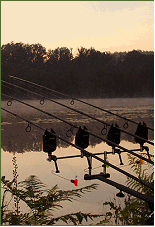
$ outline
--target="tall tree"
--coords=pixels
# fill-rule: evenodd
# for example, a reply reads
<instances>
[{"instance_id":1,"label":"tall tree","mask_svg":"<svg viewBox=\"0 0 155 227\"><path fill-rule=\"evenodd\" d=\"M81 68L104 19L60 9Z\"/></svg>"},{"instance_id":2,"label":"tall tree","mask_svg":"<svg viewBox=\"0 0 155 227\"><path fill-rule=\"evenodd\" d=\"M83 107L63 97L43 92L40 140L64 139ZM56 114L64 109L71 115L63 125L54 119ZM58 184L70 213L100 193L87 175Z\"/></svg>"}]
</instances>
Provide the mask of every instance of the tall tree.
<instances>
[{"instance_id":1,"label":"tall tree","mask_svg":"<svg viewBox=\"0 0 155 227\"><path fill-rule=\"evenodd\" d=\"M46 48L42 46L42 45L38 43L39 44L34 44L30 45L31 55L32 62L38 67L41 66L43 66L44 61L46 57Z\"/></svg>"},{"instance_id":2,"label":"tall tree","mask_svg":"<svg viewBox=\"0 0 155 227\"><path fill-rule=\"evenodd\" d=\"M47 53L47 63L52 64L57 62L66 63L72 60L73 58L72 52L71 49L66 48L68 47L63 47L59 48L59 47L54 50L49 49Z\"/></svg>"}]
</instances>

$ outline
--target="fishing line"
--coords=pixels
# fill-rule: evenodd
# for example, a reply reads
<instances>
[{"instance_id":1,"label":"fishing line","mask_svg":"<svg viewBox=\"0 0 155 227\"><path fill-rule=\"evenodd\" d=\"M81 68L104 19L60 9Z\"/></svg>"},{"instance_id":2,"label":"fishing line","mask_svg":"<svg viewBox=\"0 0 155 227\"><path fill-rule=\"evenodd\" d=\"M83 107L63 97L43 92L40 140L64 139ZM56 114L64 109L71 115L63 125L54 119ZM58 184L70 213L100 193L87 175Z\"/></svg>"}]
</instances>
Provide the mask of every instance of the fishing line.
<instances>
[{"instance_id":1,"label":"fishing line","mask_svg":"<svg viewBox=\"0 0 155 227\"><path fill-rule=\"evenodd\" d=\"M24 93L20 91L13 88L11 88L7 85L2 84L2 86L6 87L22 95L27 96L32 100L37 100L35 98L27 94L22 94Z\"/></svg>"},{"instance_id":2,"label":"fishing line","mask_svg":"<svg viewBox=\"0 0 155 227\"><path fill-rule=\"evenodd\" d=\"M51 132L52 136L53 135L59 139L74 147L83 152L86 157L88 156L88 157L90 156L103 163L107 165L121 173L131 178L148 187L152 190L155 188L150 184L140 179L125 171L104 160L100 158L92 153L91 153L80 147L70 142L65 139L62 138L54 133ZM24 120L37 127L40 128L40 129L45 131L45 129L44 129L38 125L34 124L33 122L29 121L24 118L20 117L20 116L9 111L1 107L1 109L15 116L20 118L20 119ZM109 181L108 181L110 185L113 182ZM148 161L154 163L150 160L148 160ZM119 184L117 184L118 186L119 188ZM126 150L128 149L123 148ZM100 179L100 178L101 177L97 178ZM125 190L127 190L126 188Z\"/></svg>"},{"instance_id":3,"label":"fishing line","mask_svg":"<svg viewBox=\"0 0 155 227\"><path fill-rule=\"evenodd\" d=\"M46 130L33 123L29 121L24 118L23 118L16 114L6 110L7 109L5 109L1 107L1 109L15 116L16 117L18 117L23 120L27 122L28 124L28 126L26 128L31 124L32 124L40 129L44 130ZM51 171L52 173L53 174L57 176L66 180L72 181L71 180L58 175L54 173L53 172L54 171ZM68 165L71 169L75 175L75 177L77 177L76 173L74 171L71 167L66 158L65 160L68 164Z\"/></svg>"},{"instance_id":4,"label":"fishing line","mask_svg":"<svg viewBox=\"0 0 155 227\"><path fill-rule=\"evenodd\" d=\"M77 178L77 175L69 163L67 159L64 160L68 163L68 165L72 171L75 175ZM61 150L60 153L62 154Z\"/></svg>"},{"instance_id":5,"label":"fishing line","mask_svg":"<svg viewBox=\"0 0 155 227\"><path fill-rule=\"evenodd\" d=\"M51 172L53 175L57 175L56 176L66 180L71 181L70 179L63 177L57 174L52 170Z\"/></svg>"},{"instance_id":6,"label":"fishing line","mask_svg":"<svg viewBox=\"0 0 155 227\"><path fill-rule=\"evenodd\" d=\"M70 165L67 159L65 159L65 160L72 171L75 175L77 178L77 175L73 169ZM28 127L29 129L29 133L31 131L30 126L31 125L28 125L26 130L28 133ZM12 88L11 89L19 93L24 94L22 92L15 90L17 89ZM35 99L27 94L26 95L32 99ZM10 87L7 86L9 85L4 85L3 83L3 86L10 88ZM62 154L62 153L60 150L61 154ZM3 81L2 80L2 82L3 82Z\"/></svg>"},{"instance_id":7,"label":"fishing line","mask_svg":"<svg viewBox=\"0 0 155 227\"><path fill-rule=\"evenodd\" d=\"M5 84L7 85L2 84L2 86L3 86L10 89L23 95L24 95L26 94L22 94L24 93L13 88L10 88L9 85ZM2 80L1 82L3 82ZM11 84L10 83L10 85L11 85Z\"/></svg>"},{"instance_id":8,"label":"fishing line","mask_svg":"<svg viewBox=\"0 0 155 227\"><path fill-rule=\"evenodd\" d=\"M28 121L28 125L26 128L27 128L26 131L27 132L30 132L31 130L30 123L31 124L28 120L27 123ZM66 158L65 161L66 161L68 165L71 169L75 175L77 177L76 173L74 171L67 160ZM65 178L53 173L53 171L51 171L52 173L53 174L57 176L70 181L70 179ZM28 127L29 127L30 130L28 131ZM16 114L13 115L18 116ZM4 110L3 107L2 109ZM4 84L3 86L5 86Z\"/></svg>"},{"instance_id":9,"label":"fishing line","mask_svg":"<svg viewBox=\"0 0 155 227\"><path fill-rule=\"evenodd\" d=\"M37 88L36 85L30 84L29 82L29 88L30 86L33 90L35 88L36 91L37 89L39 93L40 92L44 94L45 93L48 95L52 95L58 98L63 98L61 96L51 93L46 90L46 88L41 88L37 86ZM24 82L20 80L21 81L16 81L18 82L22 85L26 83Z\"/></svg>"},{"instance_id":10,"label":"fishing line","mask_svg":"<svg viewBox=\"0 0 155 227\"><path fill-rule=\"evenodd\" d=\"M137 192L132 190L132 189L125 187L124 186L112 181L105 179L104 180L105 182L109 184L118 188L123 188L123 190L135 196L144 200L146 199L147 202L148 199L151 200L148 198L144 198L144 195L140 193L138 195ZM73 146L82 151L86 154L93 157L98 160L106 164L107 164L107 162L92 154L88 152L83 149L79 148L78 146L74 145L71 143L63 139L58 136L55 137L57 137L63 140L63 141L68 143ZM144 185L147 185L145 184L150 185L146 183L147 182L144 182L130 174L127 173L125 174L125 171L122 172L123 171L118 170L123 173L128 176L130 175L131 178L131 175L133 179L137 179L137 182L138 180L141 184L143 182ZM108 166L109 164L112 168L112 164L108 163ZM120 168L117 168L115 167L116 170ZM147 186L151 188L153 187L149 186ZM100 179L100 177L97 178ZM16 114L15 116L17 116Z\"/></svg>"},{"instance_id":11,"label":"fishing line","mask_svg":"<svg viewBox=\"0 0 155 227\"><path fill-rule=\"evenodd\" d=\"M149 159L147 159L137 154L132 151L125 148L119 145L114 143L114 142L108 140L94 134L94 133L87 131L89 134L95 136L95 137L100 139L104 141L105 142L109 143L113 146L117 147L121 149L125 152L127 152L134 155L135 156L136 156L152 164L154 164L154 162ZM66 124L66 121L59 118L47 112L40 109L29 104L14 98L10 96L6 95L2 93L1 94L7 97L10 97L19 102L23 104L33 108L37 110L50 116L52 116L59 120L65 122ZM74 125L68 122L67 123L69 124L77 128L78 128L78 126L74 126ZM150 141L147 142L151 143Z\"/></svg>"},{"instance_id":12,"label":"fishing line","mask_svg":"<svg viewBox=\"0 0 155 227\"><path fill-rule=\"evenodd\" d=\"M51 173L56 176L60 178L68 181L72 183L74 183L74 180L70 179L67 178L59 175L57 175L52 169ZM75 176L76 181L77 180L77 176ZM77 186L76 184L75 186Z\"/></svg>"},{"instance_id":13,"label":"fishing line","mask_svg":"<svg viewBox=\"0 0 155 227\"><path fill-rule=\"evenodd\" d=\"M49 99L48 97L44 96L44 97L53 102L57 104L67 108L71 110L79 113L95 120L99 122L105 124L103 125L107 124L105 125L109 126L111 125L107 123L98 119L96 119L96 118L89 115L85 113L84 113L81 111L76 110L65 105L54 100ZM134 134L128 132L124 130L119 128L120 131L131 136L141 139L146 142L151 144L153 145L155 144L149 141ZM42 97L43 96L36 93L23 88L25 90L34 94L38 95ZM9 82L6 82L2 80L2 82L7 83ZM14 85L18 87L20 86ZM16 101L20 101L18 100L16 99ZM100 131L102 132L102 131L104 128ZM12 97L11 97L12 99L14 98Z\"/></svg>"},{"instance_id":14,"label":"fishing line","mask_svg":"<svg viewBox=\"0 0 155 227\"><path fill-rule=\"evenodd\" d=\"M18 93L28 97L32 100L35 100L36 102L36 98L33 97L26 93L25 95L24 93L20 91L15 89L16 88L10 88L9 85L5 84L7 85L2 84L2 86L6 87ZM20 89L24 90L24 88L20 88L19 86ZM12 86L19 87L15 85L14 85ZM5 81L0 81L3 82ZM12 85L11 83L10 85ZM27 91L28 91L28 90L27 89Z\"/></svg>"},{"instance_id":15,"label":"fishing line","mask_svg":"<svg viewBox=\"0 0 155 227\"><path fill-rule=\"evenodd\" d=\"M21 90L23 90L27 92L27 91L32 93L32 92L28 90L14 84L12 84L8 82L1 80L1 82L6 83L1 85L10 89L23 95L25 95L34 100L35 100L37 99L31 96L29 95L31 94L24 93L16 89L15 88L18 88ZM14 89L8 85L11 85L15 87ZM38 97L38 94L37 95Z\"/></svg>"},{"instance_id":16,"label":"fishing line","mask_svg":"<svg viewBox=\"0 0 155 227\"><path fill-rule=\"evenodd\" d=\"M85 104L100 110L116 116L125 120L126 121L124 125L125 130L128 126L128 121L138 125L139 123L134 121L130 119L128 119L117 114L113 113L112 112L99 107L91 104L89 103L76 98L74 98L61 92L59 92L49 88L43 86L32 82L30 81L25 80L18 77L13 76L9 75L9 77L14 79L23 81L27 83L29 83L42 88L49 90L64 96L68 97L72 99L72 101L76 100L77 101ZM144 126L147 128L153 131L155 130L147 126Z\"/></svg>"},{"instance_id":17,"label":"fishing line","mask_svg":"<svg viewBox=\"0 0 155 227\"><path fill-rule=\"evenodd\" d=\"M62 179L72 182L70 179L66 178L56 174L52 169L51 173L56 176ZM115 193L109 190L108 191L109 192L113 194ZM104 188L102 188L102 190L107 191L106 189Z\"/></svg>"},{"instance_id":18,"label":"fishing line","mask_svg":"<svg viewBox=\"0 0 155 227\"><path fill-rule=\"evenodd\" d=\"M95 118L95 117L89 115L83 112L72 108L56 101L57 100L53 100L49 98L46 96L41 95L35 92L33 92L27 89L23 88L23 90L27 91L34 94L45 98L49 100L50 101L62 106L71 110L78 113L88 117L99 122L103 124L107 124L105 125L110 126L110 124L103 121ZM5 84L5 80L4 82L2 79L2 83L3 81ZM18 87L20 86L14 85L17 87ZM9 82L6 82L6 84L7 83Z\"/></svg>"}]
</instances>

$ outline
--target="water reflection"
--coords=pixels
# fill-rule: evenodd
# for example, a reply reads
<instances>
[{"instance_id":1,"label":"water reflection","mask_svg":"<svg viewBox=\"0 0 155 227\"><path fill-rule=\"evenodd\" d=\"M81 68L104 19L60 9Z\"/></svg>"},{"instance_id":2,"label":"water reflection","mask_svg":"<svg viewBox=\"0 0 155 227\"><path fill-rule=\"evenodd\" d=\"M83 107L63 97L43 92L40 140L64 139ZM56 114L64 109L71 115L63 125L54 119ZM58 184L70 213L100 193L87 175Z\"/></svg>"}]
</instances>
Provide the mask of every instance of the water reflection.
<instances>
[{"instance_id":1,"label":"water reflection","mask_svg":"<svg viewBox=\"0 0 155 227\"><path fill-rule=\"evenodd\" d=\"M38 129L33 125L30 132L26 132L27 123L9 114L2 110L1 123L1 146L5 151L22 153L29 151L42 151L42 138L44 131ZM85 100L98 106L109 110L122 116L124 116L137 122L145 121L148 126L152 128L154 127L153 112L153 99L98 99L94 100ZM1 106L9 110L46 129L53 128L57 135L73 143L77 130L78 129L74 128L72 137L67 137L66 132L70 130L71 126L58 120L53 118L38 111L20 104L14 101L11 107L7 106L5 101L2 101ZM46 101L42 107L37 101L31 101L27 101L28 102L35 106L55 115L56 116L75 125L80 126L86 126L88 130L106 139L106 135L102 135L101 132L104 127L103 124L87 117L66 109L50 102ZM74 108L89 114L90 115L111 124L116 123L123 129L125 121L107 113L88 107L87 108L81 104L75 103ZM91 147L94 147L102 142L101 140L93 136L90 136L90 140L89 142ZM134 143L134 139L133 137L123 133L121 133L121 140L125 140ZM131 133L134 134L136 130L137 126L129 122L129 126L126 130ZM57 140L57 146L65 148L69 146L68 144L60 140ZM149 130L149 140L153 140L154 136L153 132ZM63 104L67 105L71 102L68 100L60 100Z\"/></svg>"},{"instance_id":2,"label":"water reflection","mask_svg":"<svg viewBox=\"0 0 155 227\"><path fill-rule=\"evenodd\" d=\"M12 172L13 168L12 159L13 155L12 152L16 152L17 162L18 166L19 182L31 175L35 175L50 188L57 184L62 190L75 189L75 186L69 181L61 178L51 172L56 170L53 162L48 162L46 153L42 152L42 139L44 131L38 129L33 125L30 132L24 131L28 124L15 117L10 115L2 111L1 124L1 174L6 176L6 179L12 179ZM58 160L58 166L60 171L59 175L65 178L74 179L77 174L78 178L78 188L83 187L94 183L98 183L98 190L85 195L80 199L68 204L67 202L63 204L63 210L55 210L53 214L54 216L58 216L71 212L77 212L82 209L82 212L103 214L103 203L114 198L119 191L117 189L97 180L91 181L86 181L83 179L85 174L88 173L88 165L86 157L82 158L69 159L62 159ZM142 106L136 106L138 102L137 99L133 101L125 100L120 105L120 101L112 99L110 103L109 100L93 100L94 104L103 107L102 104L105 103L104 108L109 109L138 122L144 120L152 129L154 125L153 120L153 105L148 102L141 102ZM26 107L26 108L16 103L14 103L9 110L39 125L43 128L48 129L52 127L56 134L74 144L77 129L73 129L73 136L69 137L66 136L66 132L70 129L70 126L66 124ZM100 134L103 128L103 125L92 120L74 113L67 112L54 106L49 105L42 107L47 111L56 115L66 120L79 126L85 125L88 129L90 131L105 138L107 137ZM106 151L111 151L111 147L97 138L90 136L90 145L86 150L92 153L100 153ZM113 117L111 117L98 111L90 109L84 109L80 106L75 106L77 109L88 113L102 120L105 120L109 123L117 123L122 129L124 122ZM57 140L58 149L53 153L58 157L73 155L79 155L80 151L59 140ZM113 164L118 166L129 173L134 174L133 171L128 164L128 158L127 153L122 153L121 156L124 165L120 166L120 162L118 154L114 155L108 155L108 161ZM128 149L139 149L139 144L135 144L133 137L123 133L122 132L120 145ZM108 168L106 172L110 174L110 179L124 185L127 177L111 168ZM98 174L103 171L102 163L97 160L93 159L92 174ZM135 133L136 129L135 125L129 123L128 132ZM154 140L153 132L149 132L149 140ZM153 154L153 146L149 146L150 154ZM6 104L2 102L2 107L7 108ZM21 210L28 209L21 206ZM35 102L30 104L38 106ZM101 159L105 157L100 154ZM147 163L144 163L144 169L146 166Z\"/></svg>"},{"instance_id":3,"label":"water reflection","mask_svg":"<svg viewBox=\"0 0 155 227\"><path fill-rule=\"evenodd\" d=\"M14 124L15 123L11 124L2 125L1 138L1 142L2 140L1 147L5 150L3 151L23 153L30 151L38 151L36 152L42 151L42 140L44 131L38 129L34 126L31 127L31 131L30 132L26 132L27 123L20 123ZM65 139L69 142L74 143L74 139L77 131L77 129L73 129L73 135L69 138L66 134L69 129L70 131L70 127L66 126L67 125L60 123L56 123L58 124L52 124L52 128L53 128L57 135ZM94 134L98 135L103 138L106 138L106 135L102 135L101 132L103 126L100 124L91 123L93 124L85 124L89 131L93 132ZM94 147L102 142L102 140L90 135L89 144L92 147ZM121 140L126 140L135 143L133 137L129 135L122 133L121 134ZM69 146L70 145L66 143L59 139L57 139L57 146L65 148ZM47 123L49 124L42 124L41 126L50 130L51 126L51 124ZM134 134L136 127L133 128L129 127L128 131ZM153 133L149 133L149 139L153 141Z\"/></svg>"}]
</instances>

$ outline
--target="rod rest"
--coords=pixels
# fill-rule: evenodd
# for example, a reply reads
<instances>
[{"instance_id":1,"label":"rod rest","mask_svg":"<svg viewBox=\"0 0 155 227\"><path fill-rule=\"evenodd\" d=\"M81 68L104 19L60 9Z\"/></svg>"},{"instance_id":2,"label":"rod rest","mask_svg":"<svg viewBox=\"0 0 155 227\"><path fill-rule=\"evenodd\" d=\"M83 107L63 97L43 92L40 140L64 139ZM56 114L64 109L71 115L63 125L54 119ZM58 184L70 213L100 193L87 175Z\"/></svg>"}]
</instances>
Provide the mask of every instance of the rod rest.
<instances>
[{"instance_id":1,"label":"rod rest","mask_svg":"<svg viewBox=\"0 0 155 227\"><path fill-rule=\"evenodd\" d=\"M98 177L109 178L110 178L110 174L108 173L105 174L101 172L100 174L91 175L87 174L84 175L84 180L87 180L98 179Z\"/></svg>"},{"instance_id":2,"label":"rod rest","mask_svg":"<svg viewBox=\"0 0 155 227\"><path fill-rule=\"evenodd\" d=\"M121 153L120 149L114 148L113 149L113 154L117 153L119 156L120 161L120 165L124 165L122 161L121 154Z\"/></svg>"},{"instance_id":3,"label":"rod rest","mask_svg":"<svg viewBox=\"0 0 155 227\"><path fill-rule=\"evenodd\" d=\"M149 147L145 146L142 146L145 151L146 149L147 154L149 159L151 160L149 151Z\"/></svg>"},{"instance_id":4,"label":"rod rest","mask_svg":"<svg viewBox=\"0 0 155 227\"><path fill-rule=\"evenodd\" d=\"M48 154L48 159L46 160L50 161L53 160L55 164L56 169L56 173L60 173L60 171L58 169L57 161L57 157L54 155Z\"/></svg>"},{"instance_id":5,"label":"rod rest","mask_svg":"<svg viewBox=\"0 0 155 227\"><path fill-rule=\"evenodd\" d=\"M147 146L143 146L143 149L147 151L148 152L149 151L149 147Z\"/></svg>"},{"instance_id":6,"label":"rod rest","mask_svg":"<svg viewBox=\"0 0 155 227\"><path fill-rule=\"evenodd\" d=\"M90 155L82 151L81 152L81 158L86 157L90 157Z\"/></svg>"}]
</instances>

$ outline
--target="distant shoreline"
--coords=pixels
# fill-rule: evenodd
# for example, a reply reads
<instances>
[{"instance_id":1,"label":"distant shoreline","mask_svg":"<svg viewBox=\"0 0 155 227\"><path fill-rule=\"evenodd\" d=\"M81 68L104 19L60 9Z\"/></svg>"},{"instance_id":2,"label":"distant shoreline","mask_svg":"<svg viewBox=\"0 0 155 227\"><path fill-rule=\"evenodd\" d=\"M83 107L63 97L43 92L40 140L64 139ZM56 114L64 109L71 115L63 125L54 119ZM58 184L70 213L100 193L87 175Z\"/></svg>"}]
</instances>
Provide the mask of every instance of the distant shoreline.
<instances>
[{"instance_id":1,"label":"distant shoreline","mask_svg":"<svg viewBox=\"0 0 155 227\"><path fill-rule=\"evenodd\" d=\"M111 96L103 97L95 97L87 96L83 97L79 96L78 97L76 96L72 96L73 100L74 98L77 99L126 99L131 98L129 99L134 98L132 99L137 98L141 98L139 99L148 98L154 98L154 96L127 96L109 97ZM40 98L32 99L34 98L24 98L20 96L16 96L16 97L14 96L14 98L17 98L24 100L40 100ZM71 98L66 97L62 98L58 98L52 97L52 95L49 97L52 98L56 100L56 99L60 99L69 100L72 98L70 97ZM9 98L5 98L1 97L1 99L2 101L9 100ZM9 95L12 97L13 97L13 96ZM47 100L47 98L44 99Z\"/></svg>"}]
</instances>

